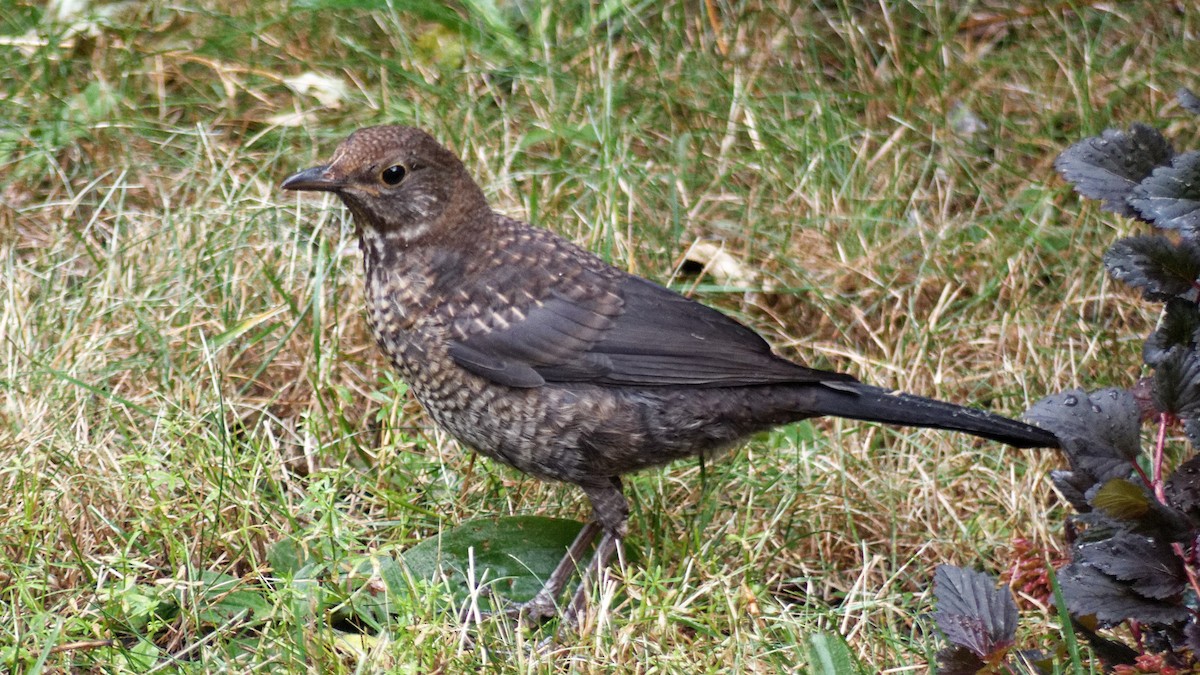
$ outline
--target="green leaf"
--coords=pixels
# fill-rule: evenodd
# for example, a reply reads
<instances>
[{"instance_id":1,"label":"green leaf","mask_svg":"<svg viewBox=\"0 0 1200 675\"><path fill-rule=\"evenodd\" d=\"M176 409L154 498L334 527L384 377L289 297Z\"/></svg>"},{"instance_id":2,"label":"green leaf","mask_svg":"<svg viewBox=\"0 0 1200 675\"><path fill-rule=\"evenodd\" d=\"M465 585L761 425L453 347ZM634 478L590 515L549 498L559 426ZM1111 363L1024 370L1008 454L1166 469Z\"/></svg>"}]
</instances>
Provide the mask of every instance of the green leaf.
<instances>
[{"instance_id":1,"label":"green leaf","mask_svg":"<svg viewBox=\"0 0 1200 675\"><path fill-rule=\"evenodd\" d=\"M1094 507L1119 520L1136 520L1147 514L1151 507L1149 496L1143 488L1126 479L1115 478L1108 481L1095 492L1091 499L1091 503Z\"/></svg>"},{"instance_id":2,"label":"green leaf","mask_svg":"<svg viewBox=\"0 0 1200 675\"><path fill-rule=\"evenodd\" d=\"M275 576L282 577L294 577L298 571L310 561L309 556L292 536L286 536L277 542L267 551L267 559Z\"/></svg>"},{"instance_id":3,"label":"green leaf","mask_svg":"<svg viewBox=\"0 0 1200 675\"><path fill-rule=\"evenodd\" d=\"M285 307L277 307L264 312L244 318L211 339L210 346L214 352L219 351L232 342L236 340L246 333L269 321L284 311ZM283 324L279 322L270 322L263 334L269 334Z\"/></svg>"},{"instance_id":4,"label":"green leaf","mask_svg":"<svg viewBox=\"0 0 1200 675\"><path fill-rule=\"evenodd\" d=\"M1131 531L1170 542L1187 541L1191 535L1192 527L1186 515L1175 509L1160 503L1141 484L1118 478L1106 482L1088 495L1089 503L1106 516L1128 526Z\"/></svg>"},{"instance_id":5,"label":"green leaf","mask_svg":"<svg viewBox=\"0 0 1200 675\"><path fill-rule=\"evenodd\" d=\"M419 35L414 44L417 54L423 56L426 62L448 68L460 68L464 64L467 51L467 46L461 33L439 25Z\"/></svg>"},{"instance_id":6,"label":"green leaf","mask_svg":"<svg viewBox=\"0 0 1200 675\"><path fill-rule=\"evenodd\" d=\"M403 561L414 578L435 582L446 576L457 597L465 597L468 592L468 570L473 567L473 578L476 583L488 583L491 589L501 593L511 601L520 602L530 599L538 592L583 526L578 521L532 516L518 516L502 518L473 520L445 531L414 546L403 553Z\"/></svg>"},{"instance_id":7,"label":"green leaf","mask_svg":"<svg viewBox=\"0 0 1200 675\"><path fill-rule=\"evenodd\" d=\"M243 579L227 574L204 569L200 574L200 578L188 586L175 590L181 606L185 606L186 596L190 595L196 610L196 617L203 625L216 626L232 620L262 620L271 613L271 606L260 592L247 589L248 584Z\"/></svg>"},{"instance_id":8,"label":"green leaf","mask_svg":"<svg viewBox=\"0 0 1200 675\"><path fill-rule=\"evenodd\" d=\"M847 673L858 673L862 672L843 636L836 633L821 632L810 635L808 639L809 645L810 672L823 675L843 675Z\"/></svg>"},{"instance_id":9,"label":"green leaf","mask_svg":"<svg viewBox=\"0 0 1200 675\"><path fill-rule=\"evenodd\" d=\"M438 2L407 2L395 8L405 13L439 25L451 32L459 34L473 42L481 42L512 51L517 50L520 46L512 26L497 6L489 0L468 0L460 5L462 12L456 11L456 6ZM350 10L387 11L394 9L389 0L296 0L292 6L298 9L325 12L340 12Z\"/></svg>"},{"instance_id":10,"label":"green leaf","mask_svg":"<svg viewBox=\"0 0 1200 675\"><path fill-rule=\"evenodd\" d=\"M140 636L131 647L117 652L113 655L128 669L135 672L148 672L167 655L150 640Z\"/></svg>"},{"instance_id":11,"label":"green leaf","mask_svg":"<svg viewBox=\"0 0 1200 675\"><path fill-rule=\"evenodd\" d=\"M384 552L376 552L370 555L350 560L347 572L341 579L346 594L340 602L336 616L340 618L354 617L357 621L363 621L374 630L382 630L390 621L389 616L400 615L405 604L397 600L412 597L403 569L394 556Z\"/></svg>"}]
</instances>

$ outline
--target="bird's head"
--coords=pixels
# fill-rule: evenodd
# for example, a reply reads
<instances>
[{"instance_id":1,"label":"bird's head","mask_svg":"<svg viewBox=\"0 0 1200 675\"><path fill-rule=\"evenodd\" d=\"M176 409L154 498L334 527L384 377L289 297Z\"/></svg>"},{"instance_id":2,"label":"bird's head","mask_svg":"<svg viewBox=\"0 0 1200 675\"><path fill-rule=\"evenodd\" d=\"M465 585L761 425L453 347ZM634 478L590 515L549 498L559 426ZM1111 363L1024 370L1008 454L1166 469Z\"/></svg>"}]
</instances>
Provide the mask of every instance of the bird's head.
<instances>
[{"instance_id":1,"label":"bird's head","mask_svg":"<svg viewBox=\"0 0 1200 675\"><path fill-rule=\"evenodd\" d=\"M378 126L357 130L340 144L328 164L307 169L288 177L281 185L282 189L333 192L351 209L356 224L366 237L394 240L405 246L428 236L445 236L474 220L478 210L488 208L485 198L458 158L422 130L404 126Z\"/></svg>"}]
</instances>

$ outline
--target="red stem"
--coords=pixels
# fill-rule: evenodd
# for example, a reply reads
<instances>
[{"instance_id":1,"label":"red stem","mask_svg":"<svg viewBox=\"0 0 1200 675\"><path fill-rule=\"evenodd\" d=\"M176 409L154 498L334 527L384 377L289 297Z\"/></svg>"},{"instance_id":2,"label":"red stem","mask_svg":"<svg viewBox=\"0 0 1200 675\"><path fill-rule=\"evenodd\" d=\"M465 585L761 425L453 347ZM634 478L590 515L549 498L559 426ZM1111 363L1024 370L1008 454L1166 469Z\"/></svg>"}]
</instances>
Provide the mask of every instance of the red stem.
<instances>
[{"instance_id":1,"label":"red stem","mask_svg":"<svg viewBox=\"0 0 1200 675\"><path fill-rule=\"evenodd\" d=\"M1171 422L1171 416L1167 413L1159 413L1159 427L1152 462L1152 479L1151 483L1156 499L1164 506L1169 506L1165 493L1165 482L1163 478L1163 470L1167 428ZM1190 586L1195 593L1200 597L1200 579L1191 563L1189 554L1180 543L1172 543L1172 549L1181 561ZM1193 610L1194 616L1197 611Z\"/></svg>"},{"instance_id":2,"label":"red stem","mask_svg":"<svg viewBox=\"0 0 1200 675\"><path fill-rule=\"evenodd\" d=\"M1159 425L1152 463L1152 486L1156 497L1162 504L1166 505L1165 486L1163 478L1163 466L1165 451L1167 425L1170 423L1168 413L1159 413Z\"/></svg>"}]
</instances>

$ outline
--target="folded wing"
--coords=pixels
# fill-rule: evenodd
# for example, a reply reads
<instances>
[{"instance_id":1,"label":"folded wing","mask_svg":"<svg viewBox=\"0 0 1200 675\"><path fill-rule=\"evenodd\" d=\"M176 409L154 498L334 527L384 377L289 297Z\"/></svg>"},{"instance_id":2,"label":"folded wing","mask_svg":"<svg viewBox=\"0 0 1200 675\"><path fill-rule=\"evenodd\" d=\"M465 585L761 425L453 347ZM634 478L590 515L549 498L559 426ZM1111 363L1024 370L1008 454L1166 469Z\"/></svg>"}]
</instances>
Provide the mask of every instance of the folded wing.
<instances>
[{"instance_id":1,"label":"folded wing","mask_svg":"<svg viewBox=\"0 0 1200 675\"><path fill-rule=\"evenodd\" d=\"M726 315L641 278L625 275L607 280L603 287L572 295L563 290L551 290L539 305L527 309L522 318L452 343L450 353L459 365L479 375L508 386L535 387L558 382L587 382L600 385L642 387L673 386L727 387L777 383L854 382L853 376L808 368L777 357L758 334Z\"/></svg>"}]
</instances>

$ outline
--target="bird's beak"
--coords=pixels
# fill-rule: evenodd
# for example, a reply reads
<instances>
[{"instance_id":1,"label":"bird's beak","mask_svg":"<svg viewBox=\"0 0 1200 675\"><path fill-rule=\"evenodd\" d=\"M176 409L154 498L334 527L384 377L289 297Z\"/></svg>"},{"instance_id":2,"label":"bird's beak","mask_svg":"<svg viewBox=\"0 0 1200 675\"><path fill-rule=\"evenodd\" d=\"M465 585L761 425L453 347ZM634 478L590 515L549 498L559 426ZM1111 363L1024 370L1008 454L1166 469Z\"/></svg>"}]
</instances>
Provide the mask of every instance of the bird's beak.
<instances>
[{"instance_id":1,"label":"bird's beak","mask_svg":"<svg viewBox=\"0 0 1200 675\"><path fill-rule=\"evenodd\" d=\"M281 188L287 190L310 191L336 191L343 185L343 181L332 173L329 166L316 166L294 174L283 181Z\"/></svg>"}]
</instances>

